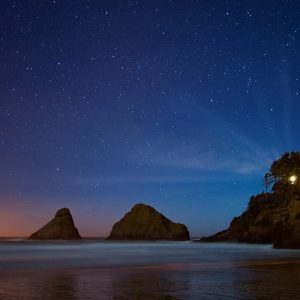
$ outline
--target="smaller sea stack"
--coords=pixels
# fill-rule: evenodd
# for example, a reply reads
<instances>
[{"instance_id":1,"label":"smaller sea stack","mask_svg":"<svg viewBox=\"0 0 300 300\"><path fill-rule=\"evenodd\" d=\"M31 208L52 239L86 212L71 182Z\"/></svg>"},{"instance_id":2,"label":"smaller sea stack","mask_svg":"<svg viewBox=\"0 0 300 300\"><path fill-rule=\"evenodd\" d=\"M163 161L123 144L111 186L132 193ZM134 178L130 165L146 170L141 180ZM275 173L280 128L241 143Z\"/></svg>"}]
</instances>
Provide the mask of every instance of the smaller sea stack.
<instances>
[{"instance_id":1,"label":"smaller sea stack","mask_svg":"<svg viewBox=\"0 0 300 300\"><path fill-rule=\"evenodd\" d=\"M115 223L112 229L111 233L107 239L112 240L165 240L184 241L190 239L189 233L185 225L173 222L157 211L153 207L143 204L136 204L119 222Z\"/></svg>"},{"instance_id":2,"label":"smaller sea stack","mask_svg":"<svg viewBox=\"0 0 300 300\"><path fill-rule=\"evenodd\" d=\"M31 235L28 239L39 240L76 240L81 239L81 237L76 227L75 227L73 219L69 209L67 208L63 208L58 210L55 216L52 220L39 230Z\"/></svg>"}]
</instances>

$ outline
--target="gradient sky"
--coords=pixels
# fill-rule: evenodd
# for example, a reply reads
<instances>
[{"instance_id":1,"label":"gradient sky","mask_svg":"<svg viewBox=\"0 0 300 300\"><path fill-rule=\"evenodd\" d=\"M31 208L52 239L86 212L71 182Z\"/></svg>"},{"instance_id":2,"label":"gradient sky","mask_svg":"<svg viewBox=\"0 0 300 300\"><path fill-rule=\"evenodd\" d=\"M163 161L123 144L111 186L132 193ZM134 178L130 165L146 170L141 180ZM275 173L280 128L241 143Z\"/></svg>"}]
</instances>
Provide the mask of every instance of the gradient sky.
<instances>
[{"instance_id":1,"label":"gradient sky","mask_svg":"<svg viewBox=\"0 0 300 300\"><path fill-rule=\"evenodd\" d=\"M300 57L300 1L264 1L182 1L178 0L116 1L14 1L2 0L0 6L0 235L28 235L43 225L62 207L69 207L81 234L87 236L106 236L114 223L137 202L143 202L153 206L172 220L186 224L192 236L206 235L225 228L233 217L240 214L246 207L250 196L263 190L262 179L271 162L285 152L300 149Z\"/></svg>"}]
</instances>

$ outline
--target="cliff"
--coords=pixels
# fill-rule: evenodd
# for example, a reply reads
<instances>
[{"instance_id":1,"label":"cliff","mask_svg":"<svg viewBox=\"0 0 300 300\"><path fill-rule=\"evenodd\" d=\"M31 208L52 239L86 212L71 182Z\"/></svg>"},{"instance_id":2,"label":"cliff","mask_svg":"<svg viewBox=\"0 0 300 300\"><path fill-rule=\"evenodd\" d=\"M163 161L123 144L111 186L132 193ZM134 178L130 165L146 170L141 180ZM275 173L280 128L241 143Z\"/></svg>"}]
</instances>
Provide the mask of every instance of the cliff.
<instances>
[{"instance_id":1,"label":"cliff","mask_svg":"<svg viewBox=\"0 0 300 300\"><path fill-rule=\"evenodd\" d=\"M28 239L41 240L71 240L82 239L78 231L74 224L72 216L68 208L63 208L58 210L55 216L52 220L39 230L31 235Z\"/></svg>"},{"instance_id":2,"label":"cliff","mask_svg":"<svg viewBox=\"0 0 300 300\"><path fill-rule=\"evenodd\" d=\"M112 229L111 233L107 239L112 240L175 240L182 241L190 239L188 230L186 226L182 224L175 223L170 220L150 206L142 204L136 204L119 222L115 223Z\"/></svg>"},{"instance_id":3,"label":"cliff","mask_svg":"<svg viewBox=\"0 0 300 300\"><path fill-rule=\"evenodd\" d=\"M269 171L265 176L265 180L266 188L272 185L272 189L270 193L265 192L251 197L246 211L239 216L233 219L228 229L221 231L210 237L204 237L199 241L210 242L232 242L255 243L269 243L278 248L300 248L300 186L299 182L300 178L300 154L296 152L292 152L284 155L278 160L273 163Z\"/></svg>"}]
</instances>

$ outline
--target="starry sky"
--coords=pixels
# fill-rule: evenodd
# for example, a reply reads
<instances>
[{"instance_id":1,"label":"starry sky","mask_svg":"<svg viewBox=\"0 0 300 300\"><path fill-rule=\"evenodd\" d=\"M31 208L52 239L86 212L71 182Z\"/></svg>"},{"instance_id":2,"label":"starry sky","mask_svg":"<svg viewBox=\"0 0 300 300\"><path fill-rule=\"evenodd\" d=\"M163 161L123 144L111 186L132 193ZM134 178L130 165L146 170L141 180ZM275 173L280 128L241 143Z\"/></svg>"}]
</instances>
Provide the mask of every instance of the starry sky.
<instances>
[{"instance_id":1,"label":"starry sky","mask_svg":"<svg viewBox=\"0 0 300 300\"><path fill-rule=\"evenodd\" d=\"M194 237L210 234L227 227L232 217L240 214L246 207L250 196L263 190L262 178L272 162L285 152L300 149L300 132L299 127L300 93L300 2L289 0L219 1L173 0L115 1L58 1L16 1L2 0L0 6L0 236L26 236L45 224L60 207L69 207L82 236L106 236L115 222L136 203L141 202L151 205L174 221L186 224Z\"/></svg>"}]
</instances>

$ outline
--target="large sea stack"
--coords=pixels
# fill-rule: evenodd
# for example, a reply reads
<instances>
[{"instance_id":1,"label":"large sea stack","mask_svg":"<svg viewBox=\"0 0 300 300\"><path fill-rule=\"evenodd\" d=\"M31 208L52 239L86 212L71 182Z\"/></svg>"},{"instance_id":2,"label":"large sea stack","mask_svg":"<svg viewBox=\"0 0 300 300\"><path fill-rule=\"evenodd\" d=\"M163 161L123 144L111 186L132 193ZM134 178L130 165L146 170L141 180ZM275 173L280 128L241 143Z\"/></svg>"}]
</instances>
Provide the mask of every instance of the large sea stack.
<instances>
[{"instance_id":1,"label":"large sea stack","mask_svg":"<svg viewBox=\"0 0 300 300\"><path fill-rule=\"evenodd\" d=\"M63 208L58 210L55 216L52 220L39 230L31 235L28 239L41 240L75 240L82 239L77 229L74 224L72 216L68 208Z\"/></svg>"},{"instance_id":2,"label":"large sea stack","mask_svg":"<svg viewBox=\"0 0 300 300\"><path fill-rule=\"evenodd\" d=\"M108 238L110 240L171 240L184 241L190 239L188 230L185 225L173 222L157 211L153 207L143 204L136 204L119 222L115 223L112 229L111 233Z\"/></svg>"},{"instance_id":3,"label":"large sea stack","mask_svg":"<svg viewBox=\"0 0 300 300\"><path fill-rule=\"evenodd\" d=\"M300 153L296 152L284 154L281 158L273 162L269 172L265 174L264 180L265 184L265 189L271 188L270 192L264 192L258 195L251 197L246 211L240 216L233 219L228 229L220 232L212 236L202 238L201 241L210 242L233 242L256 243L270 243L276 248L300 248Z\"/></svg>"}]
</instances>

